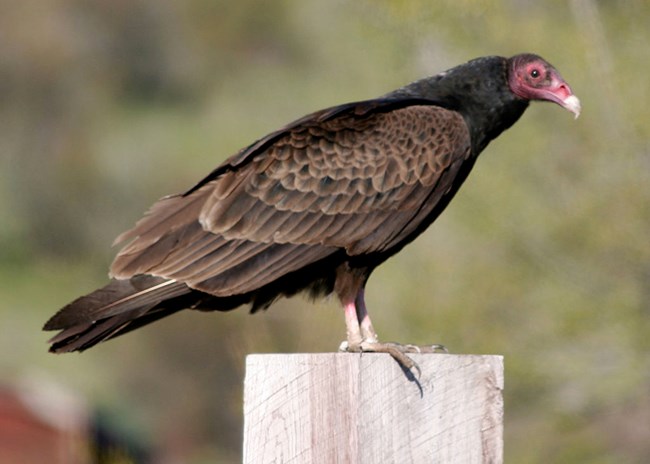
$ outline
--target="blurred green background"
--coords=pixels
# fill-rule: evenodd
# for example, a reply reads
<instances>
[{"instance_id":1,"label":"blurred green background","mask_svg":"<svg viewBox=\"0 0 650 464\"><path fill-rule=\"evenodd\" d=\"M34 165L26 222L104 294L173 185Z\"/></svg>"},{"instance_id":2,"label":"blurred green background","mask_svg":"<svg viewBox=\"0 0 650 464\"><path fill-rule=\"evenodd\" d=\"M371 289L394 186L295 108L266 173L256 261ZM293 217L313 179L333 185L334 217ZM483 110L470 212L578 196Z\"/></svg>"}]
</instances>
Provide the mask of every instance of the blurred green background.
<instances>
[{"instance_id":1,"label":"blurred green background","mask_svg":"<svg viewBox=\"0 0 650 464\"><path fill-rule=\"evenodd\" d=\"M373 320L383 340L446 344L455 353L502 353L506 363L505 461L513 463L585 462L650 463L650 5L647 1L415 0L238 0L146 0L58 1L24 0L0 5L0 380L7 385L34 374L71 389L130 437L153 449L158 462L238 462L241 448L243 365L247 352L333 352L344 337L343 317L335 299L313 304L301 298L282 300L265 313L249 316L244 308L226 315L184 312L79 355L47 355L46 334L39 328L57 308L106 282L113 238L132 225L158 197L187 189L228 156L260 136L310 111L348 101L375 97L418 78L439 72L478 56L529 51L542 55L557 67L583 102L583 114L577 121L555 104L534 104L517 124L489 146L454 202L430 230L372 275L367 294Z\"/></svg>"}]
</instances>

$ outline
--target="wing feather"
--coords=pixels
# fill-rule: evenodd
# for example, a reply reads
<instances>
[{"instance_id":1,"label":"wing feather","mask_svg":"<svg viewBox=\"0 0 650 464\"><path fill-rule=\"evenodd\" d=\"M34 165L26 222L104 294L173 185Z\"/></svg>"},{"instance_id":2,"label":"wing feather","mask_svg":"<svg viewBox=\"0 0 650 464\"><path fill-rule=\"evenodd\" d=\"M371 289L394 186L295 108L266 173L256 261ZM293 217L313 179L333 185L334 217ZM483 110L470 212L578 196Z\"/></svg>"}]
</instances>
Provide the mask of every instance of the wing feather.
<instances>
[{"instance_id":1,"label":"wing feather","mask_svg":"<svg viewBox=\"0 0 650 464\"><path fill-rule=\"evenodd\" d=\"M351 255L386 251L410 235L444 197L460 166L470 154L469 130L458 113L435 106L421 104L381 111L381 103L352 105L315 114L268 136L232 158L185 195L161 199L134 228L118 237L117 242L132 240L119 253L112 267L112 274L121 279L144 273L184 282L190 287L220 297L253 291L281 277L344 249Z\"/></svg>"}]
</instances>

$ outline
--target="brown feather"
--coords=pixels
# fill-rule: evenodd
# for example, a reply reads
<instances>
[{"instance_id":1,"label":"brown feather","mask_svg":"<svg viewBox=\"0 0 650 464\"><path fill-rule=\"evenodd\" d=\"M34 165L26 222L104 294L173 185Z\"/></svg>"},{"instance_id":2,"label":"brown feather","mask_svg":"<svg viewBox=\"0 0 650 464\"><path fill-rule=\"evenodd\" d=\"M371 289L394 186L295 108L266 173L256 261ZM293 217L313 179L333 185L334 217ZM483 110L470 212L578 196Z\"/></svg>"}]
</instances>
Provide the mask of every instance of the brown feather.
<instances>
[{"instance_id":1,"label":"brown feather","mask_svg":"<svg viewBox=\"0 0 650 464\"><path fill-rule=\"evenodd\" d=\"M45 330L55 330L64 328L72 324L87 323L124 312L128 312L143 306L154 305L161 301L188 293L189 289L185 284L151 276L138 276L137 278L126 280L113 280L106 286L88 295L79 298L64 307L51 318L45 326Z\"/></svg>"}]
</instances>

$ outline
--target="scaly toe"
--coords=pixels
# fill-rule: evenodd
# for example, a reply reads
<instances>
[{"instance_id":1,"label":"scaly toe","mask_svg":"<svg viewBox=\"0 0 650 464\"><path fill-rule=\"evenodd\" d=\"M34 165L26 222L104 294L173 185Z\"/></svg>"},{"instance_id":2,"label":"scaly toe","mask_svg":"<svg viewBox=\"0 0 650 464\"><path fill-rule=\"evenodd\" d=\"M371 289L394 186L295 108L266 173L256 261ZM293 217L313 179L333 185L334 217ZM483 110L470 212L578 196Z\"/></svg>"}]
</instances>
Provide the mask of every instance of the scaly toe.
<instances>
[{"instance_id":1,"label":"scaly toe","mask_svg":"<svg viewBox=\"0 0 650 464\"><path fill-rule=\"evenodd\" d=\"M412 373L418 379L422 373L417 363L405 354L404 345L392 343L366 342L365 341L361 343L360 347L363 352L368 352L385 353L389 354L404 368Z\"/></svg>"}]
</instances>

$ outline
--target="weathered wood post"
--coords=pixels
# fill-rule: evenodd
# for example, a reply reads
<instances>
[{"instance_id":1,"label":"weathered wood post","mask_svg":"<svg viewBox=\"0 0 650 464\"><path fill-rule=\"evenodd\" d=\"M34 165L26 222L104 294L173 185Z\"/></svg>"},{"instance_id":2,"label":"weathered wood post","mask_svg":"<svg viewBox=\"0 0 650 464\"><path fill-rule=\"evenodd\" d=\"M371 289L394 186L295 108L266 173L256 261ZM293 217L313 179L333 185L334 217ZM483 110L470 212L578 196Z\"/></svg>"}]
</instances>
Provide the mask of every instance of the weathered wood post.
<instances>
[{"instance_id":1,"label":"weathered wood post","mask_svg":"<svg viewBox=\"0 0 650 464\"><path fill-rule=\"evenodd\" d=\"M244 464L284 463L362 463L374 464L397 463L501 463L503 459L503 358L499 356L432 354L411 355L423 371L419 380L407 375L388 354L374 354L324 353L320 354L281 354L251 355L247 356L244 398Z\"/></svg>"}]
</instances>

